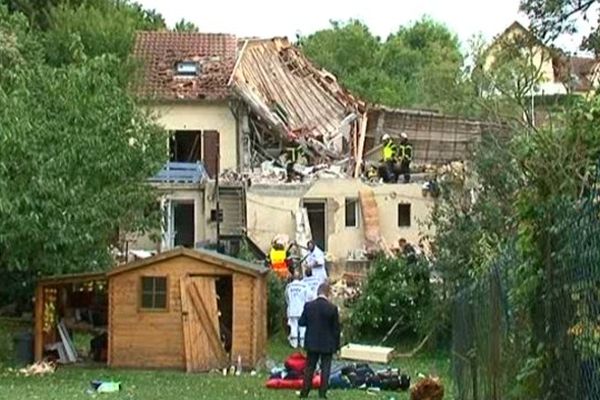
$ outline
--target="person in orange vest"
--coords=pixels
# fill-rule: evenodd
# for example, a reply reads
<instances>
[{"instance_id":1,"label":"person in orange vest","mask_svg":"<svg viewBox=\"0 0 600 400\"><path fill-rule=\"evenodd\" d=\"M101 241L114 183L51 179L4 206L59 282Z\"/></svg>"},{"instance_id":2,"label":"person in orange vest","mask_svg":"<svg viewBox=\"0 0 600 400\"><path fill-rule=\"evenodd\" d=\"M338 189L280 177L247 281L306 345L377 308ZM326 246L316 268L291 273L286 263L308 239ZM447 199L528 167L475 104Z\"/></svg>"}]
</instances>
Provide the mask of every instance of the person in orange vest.
<instances>
[{"instance_id":1,"label":"person in orange vest","mask_svg":"<svg viewBox=\"0 0 600 400\"><path fill-rule=\"evenodd\" d=\"M278 277L282 279L286 279L289 277L289 273L287 259L287 251L282 243L275 241L272 245L271 249L269 253L269 262L272 270L276 273Z\"/></svg>"}]
</instances>

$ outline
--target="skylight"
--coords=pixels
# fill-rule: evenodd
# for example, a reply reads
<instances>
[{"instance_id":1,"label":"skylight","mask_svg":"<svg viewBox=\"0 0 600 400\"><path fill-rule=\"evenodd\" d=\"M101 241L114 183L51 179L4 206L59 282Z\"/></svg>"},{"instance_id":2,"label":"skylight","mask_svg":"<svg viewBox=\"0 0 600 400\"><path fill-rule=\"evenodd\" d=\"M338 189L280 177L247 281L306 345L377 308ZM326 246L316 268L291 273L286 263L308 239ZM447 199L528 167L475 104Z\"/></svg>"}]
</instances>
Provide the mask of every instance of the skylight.
<instances>
[{"instance_id":1,"label":"skylight","mask_svg":"<svg viewBox=\"0 0 600 400\"><path fill-rule=\"evenodd\" d=\"M176 72L178 76L196 76L199 74L200 70L199 65L197 62L191 61L183 61L176 64Z\"/></svg>"}]
</instances>

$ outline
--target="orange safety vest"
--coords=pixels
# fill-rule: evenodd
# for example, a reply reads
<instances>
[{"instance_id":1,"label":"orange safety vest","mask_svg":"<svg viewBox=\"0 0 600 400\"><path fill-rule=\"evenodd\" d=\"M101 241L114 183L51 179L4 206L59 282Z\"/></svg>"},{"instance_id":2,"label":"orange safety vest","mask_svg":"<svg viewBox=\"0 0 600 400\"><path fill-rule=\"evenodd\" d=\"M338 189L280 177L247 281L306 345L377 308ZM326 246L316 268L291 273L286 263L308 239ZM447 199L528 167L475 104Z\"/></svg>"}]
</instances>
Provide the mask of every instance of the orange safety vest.
<instances>
[{"instance_id":1,"label":"orange safety vest","mask_svg":"<svg viewBox=\"0 0 600 400\"><path fill-rule=\"evenodd\" d=\"M287 254L285 250L279 250L272 248L269 255L270 260L273 271L281 278L287 278L289 273L287 266L286 259Z\"/></svg>"}]
</instances>

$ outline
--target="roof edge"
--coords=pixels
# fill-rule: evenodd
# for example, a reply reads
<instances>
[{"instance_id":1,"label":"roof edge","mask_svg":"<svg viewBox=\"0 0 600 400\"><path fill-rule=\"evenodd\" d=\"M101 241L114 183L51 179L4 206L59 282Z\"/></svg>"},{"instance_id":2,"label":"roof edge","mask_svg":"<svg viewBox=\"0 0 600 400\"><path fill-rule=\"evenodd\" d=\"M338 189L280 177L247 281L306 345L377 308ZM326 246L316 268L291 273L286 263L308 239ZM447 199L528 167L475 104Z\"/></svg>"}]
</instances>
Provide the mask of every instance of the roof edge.
<instances>
[{"instance_id":1,"label":"roof edge","mask_svg":"<svg viewBox=\"0 0 600 400\"><path fill-rule=\"evenodd\" d=\"M107 272L106 275L109 279L117 275L128 272L154 264L158 262L181 256L185 256L207 262L211 262L231 270L253 276L260 276L267 273L269 269L262 268L258 265L254 266L247 262L242 260L216 253L205 250L195 249L189 249L182 247L177 247L173 249L148 258L135 261L121 266ZM233 267L228 264L233 264Z\"/></svg>"}]
</instances>

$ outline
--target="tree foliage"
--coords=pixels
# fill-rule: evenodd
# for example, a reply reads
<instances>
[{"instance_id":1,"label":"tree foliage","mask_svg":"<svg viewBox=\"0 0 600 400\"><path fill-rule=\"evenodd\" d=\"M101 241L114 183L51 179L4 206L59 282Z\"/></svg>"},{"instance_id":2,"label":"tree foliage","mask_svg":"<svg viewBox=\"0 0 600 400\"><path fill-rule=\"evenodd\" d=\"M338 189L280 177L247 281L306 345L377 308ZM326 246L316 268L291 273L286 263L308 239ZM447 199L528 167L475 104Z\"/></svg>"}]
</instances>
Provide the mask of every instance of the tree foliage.
<instances>
[{"instance_id":1,"label":"tree foliage","mask_svg":"<svg viewBox=\"0 0 600 400\"><path fill-rule=\"evenodd\" d=\"M182 19L176 23L174 29L172 29L176 32L198 32L199 30L198 26L196 26L193 22L185 20L186 19Z\"/></svg>"},{"instance_id":2,"label":"tree foliage","mask_svg":"<svg viewBox=\"0 0 600 400\"><path fill-rule=\"evenodd\" d=\"M84 57L95 57L108 54L114 55L120 60L126 60L130 53L134 42L136 31L161 29L165 27L162 17L158 18L138 5L114 0L89 0L76 7L69 4L62 4L51 9L49 15L49 25L44 35L44 39L47 60L51 65L58 66L81 61Z\"/></svg>"},{"instance_id":3,"label":"tree foliage","mask_svg":"<svg viewBox=\"0 0 600 400\"><path fill-rule=\"evenodd\" d=\"M0 37L10 39L0 41L0 57L3 67L0 71L0 202L0 277L17 285L2 285L3 298L31 294L31 283L37 276L105 268L111 263L109 248L111 239L119 228L129 231L142 231L152 228L157 218L152 218L144 213L155 200L155 194L145 182L165 161L163 130L137 106L131 95L121 88L112 72L119 61L112 56L105 55L58 68L39 62L42 49L28 46L37 41L23 17L17 14L7 15L6 9L0 8Z\"/></svg>"},{"instance_id":4,"label":"tree foliage","mask_svg":"<svg viewBox=\"0 0 600 400\"><path fill-rule=\"evenodd\" d=\"M409 26L402 27L383 42L371 33L368 27L360 21L352 20L345 23L333 22L331 28L317 32L301 39L300 44L308 56L317 63L337 76L344 85L370 102L397 107L427 107L455 111L457 102L463 95L461 86L463 59L459 49L459 40L445 26L428 18L424 18Z\"/></svg>"},{"instance_id":5,"label":"tree foliage","mask_svg":"<svg viewBox=\"0 0 600 400\"><path fill-rule=\"evenodd\" d=\"M581 45L581 49L592 51L598 55L600 52L600 31L597 29L600 24L600 14L598 14L598 8L600 4L599 0L521 0L520 7L528 16L532 22L532 27L535 33L545 40L552 41L562 34L571 34L577 31L577 21L580 17L586 20L590 18L595 18L596 26L585 37Z\"/></svg>"}]
</instances>

